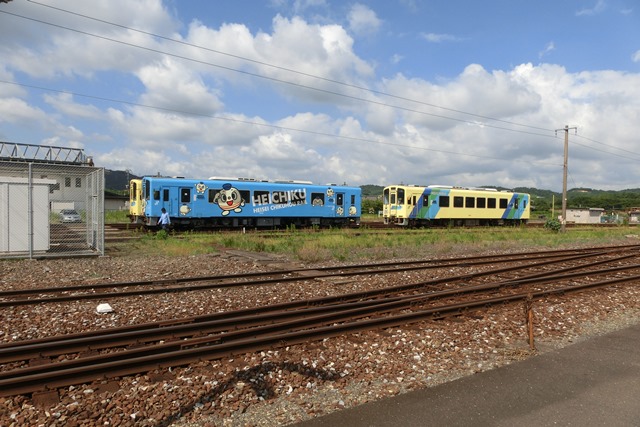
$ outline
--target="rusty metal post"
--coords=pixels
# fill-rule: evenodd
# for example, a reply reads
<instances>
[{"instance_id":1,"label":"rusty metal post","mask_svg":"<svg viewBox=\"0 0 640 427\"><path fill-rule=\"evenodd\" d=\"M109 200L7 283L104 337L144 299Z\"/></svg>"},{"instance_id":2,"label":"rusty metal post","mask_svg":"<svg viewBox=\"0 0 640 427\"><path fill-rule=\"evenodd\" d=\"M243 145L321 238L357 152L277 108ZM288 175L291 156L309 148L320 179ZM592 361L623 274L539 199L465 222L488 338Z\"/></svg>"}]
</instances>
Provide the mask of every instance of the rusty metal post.
<instances>
[{"instance_id":1,"label":"rusty metal post","mask_svg":"<svg viewBox=\"0 0 640 427\"><path fill-rule=\"evenodd\" d=\"M527 321L529 341L530 350L535 350L534 337L533 314L533 302L531 297L529 296L526 301Z\"/></svg>"}]
</instances>

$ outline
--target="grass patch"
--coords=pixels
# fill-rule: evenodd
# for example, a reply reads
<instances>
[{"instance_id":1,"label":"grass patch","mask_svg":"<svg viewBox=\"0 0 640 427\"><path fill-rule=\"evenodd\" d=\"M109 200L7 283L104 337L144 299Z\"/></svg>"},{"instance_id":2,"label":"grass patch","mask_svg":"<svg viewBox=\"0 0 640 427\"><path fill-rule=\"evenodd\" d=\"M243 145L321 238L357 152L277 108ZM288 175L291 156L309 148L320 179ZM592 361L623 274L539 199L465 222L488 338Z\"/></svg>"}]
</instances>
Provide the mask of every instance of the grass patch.
<instances>
[{"instance_id":1,"label":"grass patch","mask_svg":"<svg viewBox=\"0 0 640 427\"><path fill-rule=\"evenodd\" d=\"M105 212L105 223L109 224L116 223L129 223L130 221L128 216L129 212L128 210L110 210Z\"/></svg>"},{"instance_id":2,"label":"grass patch","mask_svg":"<svg viewBox=\"0 0 640 427\"><path fill-rule=\"evenodd\" d=\"M122 254L161 254L173 256L185 256L198 254L215 253L224 248L284 255L291 259L311 263L335 260L349 262L398 258L442 257L466 254L471 255L492 251L499 252L518 252L539 249L551 249L574 246L599 246L640 242L640 229L634 226L622 226L610 228L590 227L568 229L564 234L542 228L510 227L458 229L392 230L387 231L360 229L326 230L318 233L298 230L261 234L245 233L185 233L178 235L171 233L146 233L143 238L127 245L135 245L129 250L121 249Z\"/></svg>"}]
</instances>

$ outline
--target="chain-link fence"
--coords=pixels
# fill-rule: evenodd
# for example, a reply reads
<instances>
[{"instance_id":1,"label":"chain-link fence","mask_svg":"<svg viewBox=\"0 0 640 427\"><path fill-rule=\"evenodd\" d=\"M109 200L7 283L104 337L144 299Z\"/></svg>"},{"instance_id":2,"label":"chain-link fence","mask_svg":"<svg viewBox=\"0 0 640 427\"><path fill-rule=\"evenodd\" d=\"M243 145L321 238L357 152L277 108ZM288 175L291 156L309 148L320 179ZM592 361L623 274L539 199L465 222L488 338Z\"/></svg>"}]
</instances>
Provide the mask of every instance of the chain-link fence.
<instances>
[{"instance_id":1,"label":"chain-link fence","mask_svg":"<svg viewBox=\"0 0 640 427\"><path fill-rule=\"evenodd\" d=\"M45 162L36 162L4 161L0 160L0 257L25 257L34 258L55 256L104 255L104 169L88 165L70 164L52 164Z\"/></svg>"}]
</instances>

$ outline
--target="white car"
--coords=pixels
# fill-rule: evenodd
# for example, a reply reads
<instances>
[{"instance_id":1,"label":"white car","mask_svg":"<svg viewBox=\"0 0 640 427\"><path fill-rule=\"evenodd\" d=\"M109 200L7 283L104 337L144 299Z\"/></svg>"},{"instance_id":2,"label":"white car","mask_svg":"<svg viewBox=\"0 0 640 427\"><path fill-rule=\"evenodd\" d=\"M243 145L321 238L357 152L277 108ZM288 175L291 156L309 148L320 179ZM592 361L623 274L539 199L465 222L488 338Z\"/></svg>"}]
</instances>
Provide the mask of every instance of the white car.
<instances>
[{"instance_id":1,"label":"white car","mask_svg":"<svg viewBox=\"0 0 640 427\"><path fill-rule=\"evenodd\" d=\"M82 222L81 217L79 213L75 210L73 209L65 209L60 212L60 216L61 222L66 223L73 223Z\"/></svg>"}]
</instances>

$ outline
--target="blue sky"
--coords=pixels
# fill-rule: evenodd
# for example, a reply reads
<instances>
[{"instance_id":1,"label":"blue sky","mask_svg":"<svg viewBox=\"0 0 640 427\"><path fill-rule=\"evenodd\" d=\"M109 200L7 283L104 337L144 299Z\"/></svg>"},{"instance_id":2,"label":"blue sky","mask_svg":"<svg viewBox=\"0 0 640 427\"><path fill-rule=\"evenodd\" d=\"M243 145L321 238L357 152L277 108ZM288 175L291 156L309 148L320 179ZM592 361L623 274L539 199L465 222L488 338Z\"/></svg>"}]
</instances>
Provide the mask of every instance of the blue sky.
<instances>
[{"instance_id":1,"label":"blue sky","mask_svg":"<svg viewBox=\"0 0 640 427\"><path fill-rule=\"evenodd\" d=\"M16 0L0 4L0 141L84 148L98 166L141 174L175 175L201 178L215 175L381 185L396 183L510 187L525 186L561 191L563 156L564 125L578 128L569 135L569 186L602 189L640 188L640 9L633 0L450 1L406 0L352 1L324 0L252 0L222 1L174 0L93 0Z\"/></svg>"}]
</instances>

